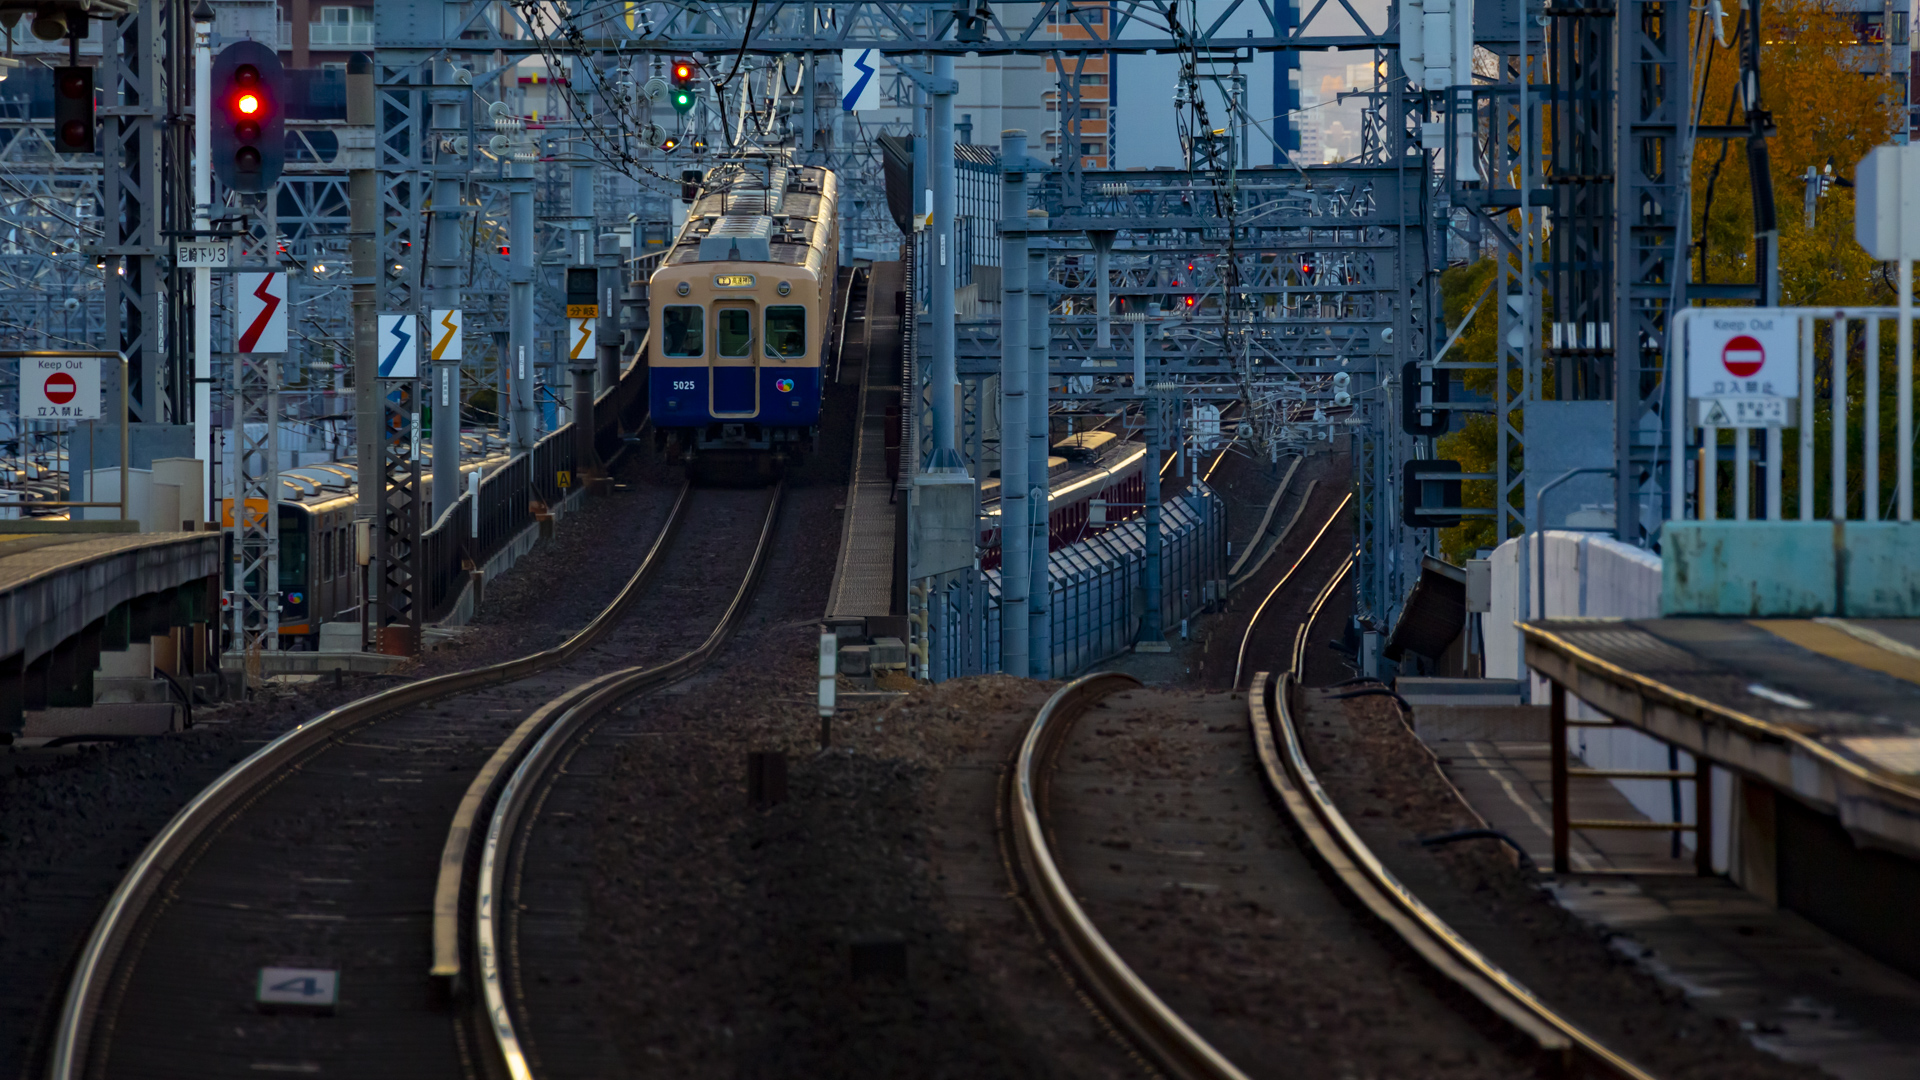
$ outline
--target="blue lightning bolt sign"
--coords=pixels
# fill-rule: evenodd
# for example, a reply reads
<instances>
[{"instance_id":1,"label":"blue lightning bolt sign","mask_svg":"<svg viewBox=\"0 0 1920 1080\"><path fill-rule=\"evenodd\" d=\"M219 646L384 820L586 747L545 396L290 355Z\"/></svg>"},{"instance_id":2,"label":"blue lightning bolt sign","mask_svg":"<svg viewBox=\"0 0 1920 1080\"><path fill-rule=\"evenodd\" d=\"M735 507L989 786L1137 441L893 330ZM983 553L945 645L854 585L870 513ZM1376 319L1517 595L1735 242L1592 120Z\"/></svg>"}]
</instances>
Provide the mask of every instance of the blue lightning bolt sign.
<instances>
[{"instance_id":1,"label":"blue lightning bolt sign","mask_svg":"<svg viewBox=\"0 0 1920 1080\"><path fill-rule=\"evenodd\" d=\"M413 379L419 377L417 317L411 314L380 314L378 338L381 352L378 368L379 377L386 379Z\"/></svg>"},{"instance_id":2,"label":"blue lightning bolt sign","mask_svg":"<svg viewBox=\"0 0 1920 1080\"><path fill-rule=\"evenodd\" d=\"M846 111L862 111L880 108L879 83L877 77L879 58L871 48L859 49L843 49L842 67L842 108Z\"/></svg>"}]
</instances>

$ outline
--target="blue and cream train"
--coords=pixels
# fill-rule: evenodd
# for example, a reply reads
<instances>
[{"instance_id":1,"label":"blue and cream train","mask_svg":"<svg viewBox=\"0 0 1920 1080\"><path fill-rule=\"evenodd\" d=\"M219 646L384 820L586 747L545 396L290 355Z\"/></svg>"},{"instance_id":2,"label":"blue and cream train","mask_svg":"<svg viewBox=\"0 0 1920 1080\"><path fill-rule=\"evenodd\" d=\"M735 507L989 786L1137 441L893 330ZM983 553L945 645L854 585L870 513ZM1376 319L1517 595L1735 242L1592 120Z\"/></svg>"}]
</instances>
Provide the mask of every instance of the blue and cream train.
<instances>
[{"instance_id":1,"label":"blue and cream train","mask_svg":"<svg viewBox=\"0 0 1920 1080\"><path fill-rule=\"evenodd\" d=\"M707 171L681 232L650 280L649 401L654 428L684 456L720 451L795 453L812 449L822 402L822 366L827 350L838 257L835 173L823 168L796 165L785 151L750 152Z\"/></svg>"}]
</instances>

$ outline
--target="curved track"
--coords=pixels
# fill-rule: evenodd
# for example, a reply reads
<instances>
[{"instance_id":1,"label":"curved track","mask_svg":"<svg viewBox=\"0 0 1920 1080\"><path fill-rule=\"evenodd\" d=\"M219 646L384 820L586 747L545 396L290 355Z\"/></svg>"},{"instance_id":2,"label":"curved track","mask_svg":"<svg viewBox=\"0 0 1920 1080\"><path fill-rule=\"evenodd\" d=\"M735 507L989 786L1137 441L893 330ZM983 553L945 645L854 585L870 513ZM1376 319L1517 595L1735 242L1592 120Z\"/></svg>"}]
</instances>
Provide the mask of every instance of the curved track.
<instances>
[{"instance_id":1,"label":"curved track","mask_svg":"<svg viewBox=\"0 0 1920 1080\"><path fill-rule=\"evenodd\" d=\"M590 965L578 932L586 920L586 885L578 869L585 856L572 826L591 805L579 786L562 783L569 773L598 771L629 725L616 710L622 702L693 674L708 662L742 621L768 557L782 501L777 488L758 523L758 541L721 554L690 551L670 560L664 574L683 586L678 594L661 597L655 621L681 620L683 635L705 629L685 614L727 605L698 645L671 659L610 672L593 681L549 723L501 789L487 822L472 905L470 955L477 960L479 991L474 1004L483 1011L490 1064L516 1080L542 1075L610 1075L618 1071L609 1033L596 1028L591 987L582 987L577 974ZM734 508L735 532L751 518L744 503Z\"/></svg>"},{"instance_id":2,"label":"curved track","mask_svg":"<svg viewBox=\"0 0 1920 1080\"><path fill-rule=\"evenodd\" d=\"M429 966L451 980L425 901L451 876L457 908L460 872L444 855L448 819L466 811L475 772L512 755L534 727L605 697L638 655L679 647L672 632L630 614L639 599L678 590L658 572L689 547L732 550L724 519L746 517L763 537L780 501L762 493L698 492L685 488L644 560L619 594L587 627L557 647L507 662L397 686L316 717L260 748L195 797L135 860L99 919L74 969L56 1032L50 1074L56 1080L81 1077L353 1074L379 1062L379 1072L416 1077L475 1075L476 1044L426 976ZM252 999L258 971L271 965L339 971L339 1013L318 1030L309 1016L262 1013Z\"/></svg>"},{"instance_id":3,"label":"curved track","mask_svg":"<svg viewBox=\"0 0 1920 1080\"><path fill-rule=\"evenodd\" d=\"M1289 591L1297 576L1308 577L1341 560L1351 562L1351 554L1321 543L1339 522L1354 497L1349 492L1333 507L1299 555L1268 591L1249 618L1238 648L1232 687L1243 687L1256 664L1250 662L1260 651L1258 647L1268 635L1269 628L1280 626L1284 612L1298 609L1298 603L1305 595L1297 585Z\"/></svg>"},{"instance_id":4,"label":"curved track","mask_svg":"<svg viewBox=\"0 0 1920 1080\"><path fill-rule=\"evenodd\" d=\"M1307 763L1285 702L1292 673L1277 681L1260 671L1244 704L1234 695L1157 695L1123 674L1093 674L1063 687L1041 709L1021 746L1003 794L1003 813L1017 858L1016 885L1030 899L1077 980L1114 1024L1168 1076L1232 1078L1293 1055L1300 1031L1286 1027L1334 996L1350 1018L1384 1010L1392 1024L1364 1023L1337 1035L1357 1056L1377 1056L1389 1074L1413 1066L1394 1044L1420 1054L1444 1045L1521 1072L1538 1069L1645 1080L1649 1075L1568 1022L1480 954L1393 877L1341 817ZM1336 563L1308 579L1311 600L1293 607L1291 662L1299 668L1314 622L1351 569L1351 554L1342 551ZM1247 802L1265 796L1278 805L1285 823L1249 821ZM1150 739L1161 767L1125 756L1128 739ZM1098 730L1074 734L1077 720L1100 709ZM1279 1001L1240 1000L1249 986L1278 995ZM1252 739L1216 722L1237 712ZM1277 926L1306 936L1271 945ZM1281 913L1278 921L1238 913L1263 907ZM1317 955L1290 966L1281 953L1310 951ZM1168 889L1205 900L1169 901ZM1233 981L1246 969L1259 973L1245 985Z\"/></svg>"}]
</instances>

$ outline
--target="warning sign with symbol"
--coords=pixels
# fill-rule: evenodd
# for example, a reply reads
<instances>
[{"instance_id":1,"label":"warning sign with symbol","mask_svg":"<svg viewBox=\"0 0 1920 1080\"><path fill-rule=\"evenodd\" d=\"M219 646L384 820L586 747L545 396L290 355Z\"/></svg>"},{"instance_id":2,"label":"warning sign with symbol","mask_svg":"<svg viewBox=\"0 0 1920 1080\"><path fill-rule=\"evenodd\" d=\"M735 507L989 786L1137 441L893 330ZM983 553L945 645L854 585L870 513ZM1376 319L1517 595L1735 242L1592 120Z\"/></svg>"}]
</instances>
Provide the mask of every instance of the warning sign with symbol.
<instances>
[{"instance_id":1,"label":"warning sign with symbol","mask_svg":"<svg viewBox=\"0 0 1920 1080\"><path fill-rule=\"evenodd\" d=\"M1705 308L1687 323L1686 338L1687 396L1692 399L1757 398L1787 399L1799 395L1798 321L1792 312L1775 308Z\"/></svg>"},{"instance_id":2,"label":"warning sign with symbol","mask_svg":"<svg viewBox=\"0 0 1920 1080\"><path fill-rule=\"evenodd\" d=\"M30 357L21 359L21 418L28 420L92 420L102 418L99 359L93 358L50 357Z\"/></svg>"}]
</instances>

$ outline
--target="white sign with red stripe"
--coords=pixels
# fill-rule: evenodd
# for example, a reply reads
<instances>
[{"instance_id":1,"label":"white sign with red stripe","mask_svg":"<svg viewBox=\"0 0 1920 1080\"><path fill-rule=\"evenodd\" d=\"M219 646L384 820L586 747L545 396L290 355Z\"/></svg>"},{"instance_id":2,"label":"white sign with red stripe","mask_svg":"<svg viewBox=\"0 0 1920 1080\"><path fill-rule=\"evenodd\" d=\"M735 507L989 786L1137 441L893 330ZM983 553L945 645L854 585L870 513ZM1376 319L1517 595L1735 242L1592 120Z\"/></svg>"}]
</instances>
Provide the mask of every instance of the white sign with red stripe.
<instances>
[{"instance_id":1,"label":"white sign with red stripe","mask_svg":"<svg viewBox=\"0 0 1920 1080\"><path fill-rule=\"evenodd\" d=\"M1701 402L1716 402L1718 406L1700 405L1701 422L1716 426L1738 426L1776 426L1785 415L1784 402L1799 395L1800 369L1798 321L1792 311L1775 308L1715 308L1701 310L1687 325L1685 348L1687 398Z\"/></svg>"},{"instance_id":2,"label":"white sign with red stripe","mask_svg":"<svg viewBox=\"0 0 1920 1080\"><path fill-rule=\"evenodd\" d=\"M284 353L288 351L287 280L284 272L241 272L236 275L238 303L235 336L235 351L245 353Z\"/></svg>"},{"instance_id":3,"label":"white sign with red stripe","mask_svg":"<svg viewBox=\"0 0 1920 1080\"><path fill-rule=\"evenodd\" d=\"M99 420L103 416L100 387L100 361L95 358L26 357L21 359L21 418L27 420Z\"/></svg>"}]
</instances>

